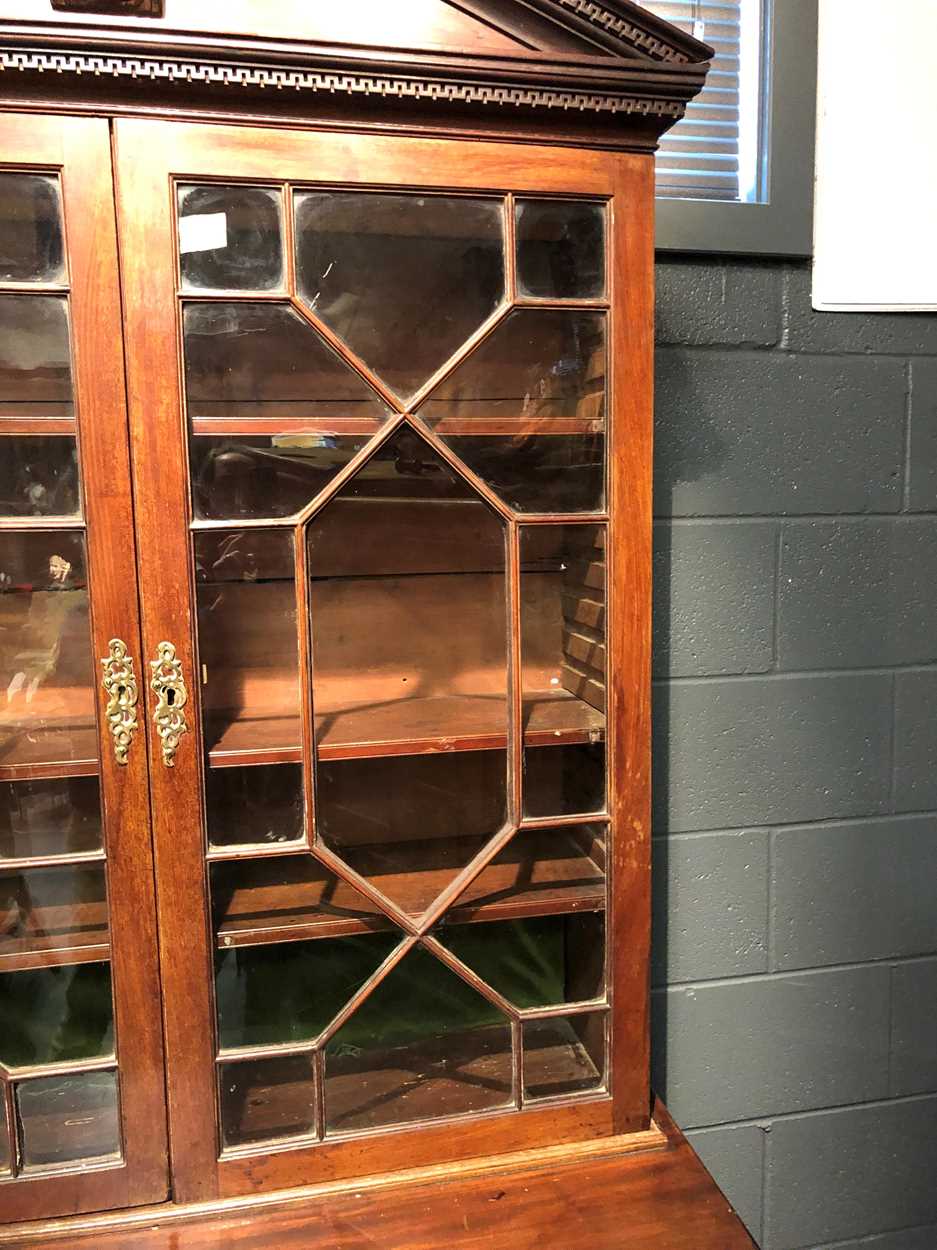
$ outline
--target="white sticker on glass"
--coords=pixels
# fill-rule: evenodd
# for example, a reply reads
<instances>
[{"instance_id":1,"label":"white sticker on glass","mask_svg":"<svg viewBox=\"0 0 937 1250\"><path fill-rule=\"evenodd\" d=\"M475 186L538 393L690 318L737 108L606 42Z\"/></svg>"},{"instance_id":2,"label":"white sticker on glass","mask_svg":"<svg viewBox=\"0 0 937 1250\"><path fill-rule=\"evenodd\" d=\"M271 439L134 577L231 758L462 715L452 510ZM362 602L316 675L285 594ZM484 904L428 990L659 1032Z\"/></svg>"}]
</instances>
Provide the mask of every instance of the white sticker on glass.
<instances>
[{"instance_id":1,"label":"white sticker on glass","mask_svg":"<svg viewBox=\"0 0 937 1250\"><path fill-rule=\"evenodd\" d=\"M209 250L228 247L226 214L222 212L208 214L195 214L179 218L179 238L180 254Z\"/></svg>"}]
</instances>

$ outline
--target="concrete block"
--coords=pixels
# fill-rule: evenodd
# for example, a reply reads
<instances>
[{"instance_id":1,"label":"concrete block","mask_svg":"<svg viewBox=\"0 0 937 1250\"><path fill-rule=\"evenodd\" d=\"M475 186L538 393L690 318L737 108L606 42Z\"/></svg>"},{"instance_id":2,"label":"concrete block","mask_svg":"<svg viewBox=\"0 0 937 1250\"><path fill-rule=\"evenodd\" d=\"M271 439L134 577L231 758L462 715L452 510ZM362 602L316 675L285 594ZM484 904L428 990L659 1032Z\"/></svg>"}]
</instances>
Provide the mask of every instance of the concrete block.
<instances>
[{"instance_id":1,"label":"concrete block","mask_svg":"<svg viewBox=\"0 0 937 1250\"><path fill-rule=\"evenodd\" d=\"M937 701L937 670L899 672L895 678L895 810L900 811L926 811L937 808Z\"/></svg>"},{"instance_id":2,"label":"concrete block","mask_svg":"<svg viewBox=\"0 0 937 1250\"><path fill-rule=\"evenodd\" d=\"M686 676L765 672L772 666L774 645L774 587L778 529L771 523L708 522L681 524L655 524L654 575L654 668L657 676Z\"/></svg>"},{"instance_id":3,"label":"concrete block","mask_svg":"<svg viewBox=\"0 0 937 1250\"><path fill-rule=\"evenodd\" d=\"M892 1035L891 1092L894 1097L925 1093L937 1093L937 959L898 965L892 969ZM934 879L931 875L932 895Z\"/></svg>"},{"instance_id":4,"label":"concrete block","mask_svg":"<svg viewBox=\"0 0 937 1250\"><path fill-rule=\"evenodd\" d=\"M937 909L934 892L937 881L937 815L779 830L773 834L772 869L772 967L778 970L919 955L937 951Z\"/></svg>"},{"instance_id":5,"label":"concrete block","mask_svg":"<svg viewBox=\"0 0 937 1250\"><path fill-rule=\"evenodd\" d=\"M869 667L931 662L937 659L937 517L891 518L786 523L782 529L778 603L778 667L789 670L841 667Z\"/></svg>"},{"instance_id":6,"label":"concrete block","mask_svg":"<svg viewBox=\"0 0 937 1250\"><path fill-rule=\"evenodd\" d=\"M678 682L655 687L654 732L654 796L655 832L663 833L801 822L883 812L889 799L891 748L891 677L887 675L843 675L738 679Z\"/></svg>"},{"instance_id":7,"label":"concrete block","mask_svg":"<svg viewBox=\"0 0 937 1250\"><path fill-rule=\"evenodd\" d=\"M652 946L654 984L660 984L752 974L767 971L768 833L758 831L711 835L694 835L655 839L653 868L654 926Z\"/></svg>"},{"instance_id":8,"label":"concrete block","mask_svg":"<svg viewBox=\"0 0 937 1250\"><path fill-rule=\"evenodd\" d=\"M866 1107L857 1107L775 1121L768 1136L764 1250L792 1250L937 1223L937 1189L934 1160L937 1149L937 1097Z\"/></svg>"},{"instance_id":9,"label":"concrete block","mask_svg":"<svg viewBox=\"0 0 937 1250\"><path fill-rule=\"evenodd\" d=\"M911 364L909 502L912 509L918 511L937 511L937 359L916 359Z\"/></svg>"},{"instance_id":10,"label":"concrete block","mask_svg":"<svg viewBox=\"0 0 937 1250\"><path fill-rule=\"evenodd\" d=\"M686 1129L887 1097L889 1037L889 966L873 965L854 969L821 971L674 988L653 994L655 1088L660 1091L676 1121Z\"/></svg>"},{"instance_id":11,"label":"concrete block","mask_svg":"<svg viewBox=\"0 0 937 1250\"><path fill-rule=\"evenodd\" d=\"M683 258L658 259L656 267L656 338L658 342L694 345L743 345L764 347L777 344L781 332L780 297L782 268L777 262L742 261L727 263L723 259Z\"/></svg>"},{"instance_id":12,"label":"concrete block","mask_svg":"<svg viewBox=\"0 0 937 1250\"><path fill-rule=\"evenodd\" d=\"M861 312L838 313L814 311L811 305L811 279L810 264L790 265L785 271L784 298L786 329L783 341L787 349L796 352L895 354L900 355L937 354L937 319L932 314Z\"/></svg>"},{"instance_id":13,"label":"concrete block","mask_svg":"<svg viewBox=\"0 0 937 1250\"><path fill-rule=\"evenodd\" d=\"M904 362L894 359L801 357L779 353L661 348L657 354L655 511L658 516L705 516L897 512L902 501L906 383Z\"/></svg>"},{"instance_id":14,"label":"concrete block","mask_svg":"<svg viewBox=\"0 0 937 1250\"><path fill-rule=\"evenodd\" d=\"M721 1128L703 1130L688 1134L688 1140L755 1240L760 1243L762 1235L763 1147L765 1134L762 1129L755 1126L729 1126Z\"/></svg>"}]
</instances>

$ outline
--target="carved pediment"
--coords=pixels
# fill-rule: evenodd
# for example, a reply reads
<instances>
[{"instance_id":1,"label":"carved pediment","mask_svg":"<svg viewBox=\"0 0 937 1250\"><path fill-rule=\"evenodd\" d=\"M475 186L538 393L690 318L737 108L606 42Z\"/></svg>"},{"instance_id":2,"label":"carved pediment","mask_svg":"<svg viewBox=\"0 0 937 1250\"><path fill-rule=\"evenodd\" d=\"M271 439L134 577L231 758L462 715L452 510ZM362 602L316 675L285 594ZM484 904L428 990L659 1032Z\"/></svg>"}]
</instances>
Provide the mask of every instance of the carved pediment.
<instances>
[{"instance_id":1,"label":"carved pediment","mask_svg":"<svg viewBox=\"0 0 937 1250\"><path fill-rule=\"evenodd\" d=\"M441 115L513 113L516 118L561 118L566 129L586 118L601 119L602 142L616 129L627 146L648 147L683 114L687 102L701 89L712 50L631 0L347 0L343 5L323 0L207 0L194 6L186 1L58 0L54 10L46 0L5 0L0 6L0 83L49 72L154 83L164 92L181 87L190 93L236 87L252 92L268 89L362 102L367 97L398 101Z\"/></svg>"}]
</instances>

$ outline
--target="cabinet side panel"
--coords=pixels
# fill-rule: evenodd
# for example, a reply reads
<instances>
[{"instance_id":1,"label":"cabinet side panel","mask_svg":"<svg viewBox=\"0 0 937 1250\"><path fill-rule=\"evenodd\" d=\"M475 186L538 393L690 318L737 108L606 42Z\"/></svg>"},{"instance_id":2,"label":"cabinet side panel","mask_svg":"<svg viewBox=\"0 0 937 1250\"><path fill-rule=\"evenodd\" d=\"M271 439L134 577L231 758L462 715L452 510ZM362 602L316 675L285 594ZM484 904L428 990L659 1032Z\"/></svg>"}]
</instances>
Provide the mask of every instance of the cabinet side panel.
<instances>
[{"instance_id":1,"label":"cabinet side panel","mask_svg":"<svg viewBox=\"0 0 937 1250\"><path fill-rule=\"evenodd\" d=\"M609 787L613 828L611 932L610 938L613 1008L612 1077L616 1132L646 1129L650 1118L649 1061L650 820L650 703L653 369L653 158L627 155L617 158L616 192L612 203L611 258L613 318L611 358L612 388L609 487L612 533L609 555Z\"/></svg>"}]
</instances>

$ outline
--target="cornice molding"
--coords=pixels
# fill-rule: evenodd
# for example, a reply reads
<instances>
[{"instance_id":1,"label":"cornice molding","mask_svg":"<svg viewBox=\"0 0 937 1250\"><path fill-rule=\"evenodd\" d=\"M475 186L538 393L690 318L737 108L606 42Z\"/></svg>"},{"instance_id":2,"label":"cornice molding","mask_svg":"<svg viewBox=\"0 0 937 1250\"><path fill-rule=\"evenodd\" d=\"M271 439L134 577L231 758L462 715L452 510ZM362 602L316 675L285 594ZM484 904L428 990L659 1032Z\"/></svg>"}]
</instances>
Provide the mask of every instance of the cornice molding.
<instances>
[{"instance_id":1,"label":"cornice molding","mask_svg":"<svg viewBox=\"0 0 937 1250\"><path fill-rule=\"evenodd\" d=\"M151 56L122 56L84 52L55 51L42 48L0 48L0 71L113 78L234 88L251 88L320 93L406 98L441 103L459 103L545 110L659 117L672 124L685 114L686 100L617 91L591 92L558 86L545 87L499 82L490 83L414 75L349 72L313 68L299 69L276 65L244 64Z\"/></svg>"},{"instance_id":2,"label":"cornice molding","mask_svg":"<svg viewBox=\"0 0 937 1250\"><path fill-rule=\"evenodd\" d=\"M673 64L691 64L691 57L684 53L594 0L552 0L557 4L589 22L607 33L618 37L631 46L656 60Z\"/></svg>"}]
</instances>

